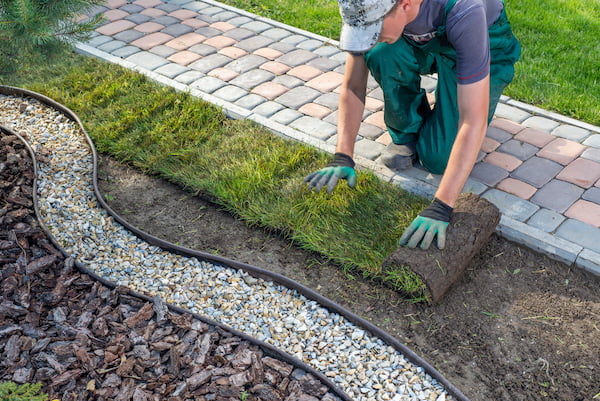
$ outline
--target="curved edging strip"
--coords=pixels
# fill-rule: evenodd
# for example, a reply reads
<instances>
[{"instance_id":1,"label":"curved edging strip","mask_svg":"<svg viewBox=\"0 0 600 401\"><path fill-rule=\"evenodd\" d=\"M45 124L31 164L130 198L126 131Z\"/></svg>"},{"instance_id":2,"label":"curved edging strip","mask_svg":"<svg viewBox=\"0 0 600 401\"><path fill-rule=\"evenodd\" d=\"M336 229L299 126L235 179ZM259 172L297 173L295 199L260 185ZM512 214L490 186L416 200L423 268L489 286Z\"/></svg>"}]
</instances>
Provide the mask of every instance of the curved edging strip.
<instances>
[{"instance_id":1,"label":"curved edging strip","mask_svg":"<svg viewBox=\"0 0 600 401\"><path fill-rule=\"evenodd\" d=\"M173 244L143 231L132 225L110 208L101 195L97 183L97 153L94 145L78 116L71 110L65 106L39 93L20 88L0 85L0 94L21 96L33 98L64 113L68 118L77 123L85 136L93 155L93 187L98 202L114 219L137 236L147 242L161 248L181 255L215 263L242 270L255 277L274 282L296 291L309 299L317 302L328 310L344 317L351 322L378 337L404 355L409 361L422 368L433 378L443 385L447 392L454 396L458 401L470 401L463 393L430 364L395 338L375 325L309 288L287 277L258 267ZM168 304L170 309L179 313L189 313L203 322L225 329L249 341L259 345L292 364L305 370L329 385L343 401L352 399L335 385L324 375L298 359L270 345L213 320L176 306ZM76 262L79 269L109 287L114 288L116 284L103 278ZM64 249L60 246L42 223L42 227L57 247L64 254L69 256ZM129 289L129 294L151 302L152 298ZM34 187L34 206L39 220L39 216L36 192Z\"/></svg>"}]
</instances>

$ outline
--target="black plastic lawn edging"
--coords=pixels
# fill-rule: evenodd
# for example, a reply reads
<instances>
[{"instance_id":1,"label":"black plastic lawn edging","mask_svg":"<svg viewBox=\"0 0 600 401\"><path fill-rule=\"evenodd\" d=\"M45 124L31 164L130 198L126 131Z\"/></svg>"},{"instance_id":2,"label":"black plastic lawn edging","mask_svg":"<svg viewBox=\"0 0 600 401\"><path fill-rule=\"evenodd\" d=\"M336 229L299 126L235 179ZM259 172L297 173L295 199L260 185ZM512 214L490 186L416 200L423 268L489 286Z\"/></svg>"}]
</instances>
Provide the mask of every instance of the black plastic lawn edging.
<instances>
[{"instance_id":1,"label":"black plastic lawn edging","mask_svg":"<svg viewBox=\"0 0 600 401\"><path fill-rule=\"evenodd\" d=\"M0 94L32 98L37 100L61 112L67 117L78 124L85 136L93 156L93 187L97 200L110 216L138 237L151 244L171 252L182 255L244 271L251 276L276 283L296 291L311 300L315 301L330 311L340 315L396 349L412 363L420 367L443 386L445 390L459 401L470 401L463 393L430 364L391 335L378 327L311 289L285 276L251 265L174 244L147 233L134 226L110 208L100 193L97 182L97 153L94 145L78 116L67 107L39 93L20 88L0 85ZM205 323L225 330L264 349L267 354L275 355L296 367L304 370L318 378L343 400L352 400L348 395L334 384L323 374L305 363L273 346L204 316L171 304L167 304L168 308L177 313L188 314ZM66 257L71 257L56 240L41 220L35 184L37 180L37 165L34 153L26 140L7 128L0 126L1 130L18 137L24 142L32 156L36 176L33 193L35 213L42 228L53 243ZM81 272L86 274L110 288L116 288L117 284L104 278L89 270L76 260L75 264ZM128 294L148 302L154 302L152 297L128 289Z\"/></svg>"}]
</instances>

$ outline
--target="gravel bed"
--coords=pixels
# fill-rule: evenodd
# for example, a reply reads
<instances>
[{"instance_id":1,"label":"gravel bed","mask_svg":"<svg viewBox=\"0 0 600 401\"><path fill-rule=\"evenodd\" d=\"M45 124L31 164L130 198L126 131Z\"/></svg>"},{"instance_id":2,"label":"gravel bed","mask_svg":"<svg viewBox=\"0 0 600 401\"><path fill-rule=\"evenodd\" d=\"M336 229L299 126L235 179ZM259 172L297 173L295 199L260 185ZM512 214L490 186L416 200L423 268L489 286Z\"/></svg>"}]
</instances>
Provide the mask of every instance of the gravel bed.
<instances>
[{"instance_id":1,"label":"gravel bed","mask_svg":"<svg viewBox=\"0 0 600 401\"><path fill-rule=\"evenodd\" d=\"M423 368L414 365L395 349L352 323L292 290L274 283L254 278L241 271L164 251L139 239L113 220L97 203L93 190L93 164L92 153L78 125L59 112L32 99L0 96L0 123L27 138L35 151L39 162L38 199L44 223L65 250L92 271L107 279L138 292L158 296L171 303L215 320L288 352L323 373L355 400L416 400L441 401L453 399L437 381L424 372Z\"/></svg>"}]
</instances>

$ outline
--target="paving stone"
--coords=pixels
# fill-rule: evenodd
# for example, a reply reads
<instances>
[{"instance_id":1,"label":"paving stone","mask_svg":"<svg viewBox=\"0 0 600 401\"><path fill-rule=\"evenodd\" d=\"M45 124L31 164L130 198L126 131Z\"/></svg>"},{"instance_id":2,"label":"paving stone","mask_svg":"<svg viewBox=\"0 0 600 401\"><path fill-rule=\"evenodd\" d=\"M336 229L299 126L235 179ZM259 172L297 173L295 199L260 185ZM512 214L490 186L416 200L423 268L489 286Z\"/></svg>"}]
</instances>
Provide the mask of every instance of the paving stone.
<instances>
[{"instance_id":1,"label":"paving stone","mask_svg":"<svg viewBox=\"0 0 600 401\"><path fill-rule=\"evenodd\" d=\"M308 39L307 38L306 36L297 34L293 34L280 41L283 43L287 43L293 45L294 45L296 48L298 44Z\"/></svg>"},{"instance_id":2,"label":"paving stone","mask_svg":"<svg viewBox=\"0 0 600 401\"><path fill-rule=\"evenodd\" d=\"M205 40L203 43L207 45L211 46L217 49L222 49L233 45L237 42L233 39L222 35L217 35Z\"/></svg>"},{"instance_id":3,"label":"paving stone","mask_svg":"<svg viewBox=\"0 0 600 401\"><path fill-rule=\"evenodd\" d=\"M117 57L126 58L141 51L141 49L137 47L133 46L126 46L117 49L112 52L113 55Z\"/></svg>"},{"instance_id":4,"label":"paving stone","mask_svg":"<svg viewBox=\"0 0 600 401\"><path fill-rule=\"evenodd\" d=\"M149 21L154 17L152 17L142 14L132 14L134 15L129 15L123 19L125 19L129 21L131 21L139 25Z\"/></svg>"},{"instance_id":5,"label":"paving stone","mask_svg":"<svg viewBox=\"0 0 600 401\"><path fill-rule=\"evenodd\" d=\"M494 118L490 124L490 126L494 127L514 135L518 133L524 129L522 125L510 120L503 118Z\"/></svg>"},{"instance_id":6,"label":"paving stone","mask_svg":"<svg viewBox=\"0 0 600 401\"><path fill-rule=\"evenodd\" d=\"M520 123L527 119L531 117L531 114L515 107L507 105L502 103L498 103L495 113L495 117L507 119L514 122Z\"/></svg>"},{"instance_id":7,"label":"paving stone","mask_svg":"<svg viewBox=\"0 0 600 401\"><path fill-rule=\"evenodd\" d=\"M321 95L313 101L315 102L314 103L322 105L329 108L330 109L337 109L339 102L339 94L333 93L326 93Z\"/></svg>"},{"instance_id":8,"label":"paving stone","mask_svg":"<svg viewBox=\"0 0 600 401\"><path fill-rule=\"evenodd\" d=\"M126 42L121 41L117 40L111 40L111 41L104 44L98 47L97 48L102 51L109 53L111 53L115 50L119 49L125 46L126 46Z\"/></svg>"},{"instance_id":9,"label":"paving stone","mask_svg":"<svg viewBox=\"0 0 600 401\"><path fill-rule=\"evenodd\" d=\"M513 135L510 133L500 128L493 126L490 125L487 129L486 133L486 137L494 140L500 143L503 143L508 141L509 140L513 139Z\"/></svg>"},{"instance_id":10,"label":"paving stone","mask_svg":"<svg viewBox=\"0 0 600 401\"><path fill-rule=\"evenodd\" d=\"M367 97L371 97L375 99L379 100L383 102L384 101L384 97L383 92L381 89L382 88L376 88L368 93L367 96Z\"/></svg>"},{"instance_id":11,"label":"paving stone","mask_svg":"<svg viewBox=\"0 0 600 401\"><path fill-rule=\"evenodd\" d=\"M142 10L139 15L144 15L152 18L156 18L167 14L166 13L165 11L154 8L148 8L143 10Z\"/></svg>"},{"instance_id":12,"label":"paving stone","mask_svg":"<svg viewBox=\"0 0 600 401\"><path fill-rule=\"evenodd\" d=\"M500 142L486 136L483 140L481 148L481 151L488 153L492 152L497 149L500 145Z\"/></svg>"},{"instance_id":13,"label":"paving stone","mask_svg":"<svg viewBox=\"0 0 600 401\"><path fill-rule=\"evenodd\" d=\"M438 80L428 75L422 75L421 78L420 87L424 89L425 89L426 92L430 92L435 90L437 86L438 82Z\"/></svg>"},{"instance_id":14,"label":"paving stone","mask_svg":"<svg viewBox=\"0 0 600 401\"><path fill-rule=\"evenodd\" d=\"M175 63L170 63L156 69L155 72L172 79L181 74L189 70L189 69L184 66L179 65Z\"/></svg>"},{"instance_id":15,"label":"paving stone","mask_svg":"<svg viewBox=\"0 0 600 401\"><path fill-rule=\"evenodd\" d=\"M262 35L271 39L274 41L279 41L286 37L287 37L293 34L288 30L275 27L277 28L272 28L264 31L263 30Z\"/></svg>"},{"instance_id":16,"label":"paving stone","mask_svg":"<svg viewBox=\"0 0 600 401\"><path fill-rule=\"evenodd\" d=\"M202 2L198 1L191 1L193 2L186 3L182 5L182 9L183 8L195 11L200 11L210 7L207 3Z\"/></svg>"},{"instance_id":17,"label":"paving stone","mask_svg":"<svg viewBox=\"0 0 600 401\"><path fill-rule=\"evenodd\" d=\"M363 139L355 143L355 154L370 160L375 160L386 148L386 146L369 139Z\"/></svg>"},{"instance_id":18,"label":"paving stone","mask_svg":"<svg viewBox=\"0 0 600 401\"><path fill-rule=\"evenodd\" d=\"M188 19L182 21L181 23L187 25L191 27L195 30L202 28L208 27L209 24L206 22L197 17L196 18Z\"/></svg>"},{"instance_id":19,"label":"paving stone","mask_svg":"<svg viewBox=\"0 0 600 401\"><path fill-rule=\"evenodd\" d=\"M379 111L371 114L367 117L363 117L363 122L371 124L376 126L382 129L387 129L384 120L384 115L383 111ZM369 111L365 110L365 114Z\"/></svg>"},{"instance_id":20,"label":"paving stone","mask_svg":"<svg viewBox=\"0 0 600 401\"><path fill-rule=\"evenodd\" d=\"M248 17L244 16L239 16L228 20L228 23L239 27L243 25L252 21L252 19Z\"/></svg>"},{"instance_id":21,"label":"paving stone","mask_svg":"<svg viewBox=\"0 0 600 401\"><path fill-rule=\"evenodd\" d=\"M247 23L241 26L241 27L257 33L260 33L268 30L273 28L274 27L270 24L260 21L251 21Z\"/></svg>"},{"instance_id":22,"label":"paving stone","mask_svg":"<svg viewBox=\"0 0 600 401\"><path fill-rule=\"evenodd\" d=\"M314 67L324 72L331 71L333 70L341 64L337 61L335 61L325 57L318 57L308 62L308 66Z\"/></svg>"},{"instance_id":23,"label":"paving stone","mask_svg":"<svg viewBox=\"0 0 600 401\"><path fill-rule=\"evenodd\" d=\"M275 50L279 51L283 54L293 51L296 49L293 45L288 44L280 42L275 42L268 46Z\"/></svg>"},{"instance_id":24,"label":"paving stone","mask_svg":"<svg viewBox=\"0 0 600 401\"><path fill-rule=\"evenodd\" d=\"M138 6L145 8L154 7L163 3L162 2L161 0L135 0L133 3Z\"/></svg>"},{"instance_id":25,"label":"paving stone","mask_svg":"<svg viewBox=\"0 0 600 401\"><path fill-rule=\"evenodd\" d=\"M580 158L575 160L564 168L558 175L557 178L574 184L584 188L591 188L600 178L600 163L585 159Z\"/></svg>"},{"instance_id":26,"label":"paving stone","mask_svg":"<svg viewBox=\"0 0 600 401\"><path fill-rule=\"evenodd\" d=\"M543 157L557 162L566 165L572 162L576 158L585 150L585 146L573 141L562 138L557 138L541 149L537 154L539 157Z\"/></svg>"},{"instance_id":27,"label":"paving stone","mask_svg":"<svg viewBox=\"0 0 600 401\"><path fill-rule=\"evenodd\" d=\"M193 2L193 0L170 0L170 3L173 4L180 6L184 6L185 5Z\"/></svg>"},{"instance_id":28,"label":"paving stone","mask_svg":"<svg viewBox=\"0 0 600 401\"><path fill-rule=\"evenodd\" d=\"M134 28L135 30L143 33L146 34L152 33L160 31L165 28L165 26L161 24L159 24L155 22L149 21L151 22L147 22L140 24Z\"/></svg>"},{"instance_id":29,"label":"paving stone","mask_svg":"<svg viewBox=\"0 0 600 401\"><path fill-rule=\"evenodd\" d=\"M227 22L222 21L218 21L210 25L211 27L219 30L223 32L224 33L233 29L238 29L236 26Z\"/></svg>"},{"instance_id":30,"label":"paving stone","mask_svg":"<svg viewBox=\"0 0 600 401\"><path fill-rule=\"evenodd\" d=\"M345 52L340 52L331 56L330 56L332 60L339 61L340 63L344 63L346 60L347 56Z\"/></svg>"},{"instance_id":31,"label":"paving stone","mask_svg":"<svg viewBox=\"0 0 600 401\"><path fill-rule=\"evenodd\" d=\"M585 249L578 255L576 262L577 267L582 268L587 271L597 276L600 276L600 253L595 252Z\"/></svg>"},{"instance_id":32,"label":"paving stone","mask_svg":"<svg viewBox=\"0 0 600 401\"><path fill-rule=\"evenodd\" d=\"M167 59L178 51L168 46L163 45L159 45L159 46L154 47L149 50L150 52L159 56Z\"/></svg>"},{"instance_id":33,"label":"paving stone","mask_svg":"<svg viewBox=\"0 0 600 401\"><path fill-rule=\"evenodd\" d=\"M167 59L172 62L178 63L178 64L186 66L191 63L201 58L201 56L196 53L189 51L185 50L183 51L177 52L168 57Z\"/></svg>"},{"instance_id":34,"label":"paving stone","mask_svg":"<svg viewBox=\"0 0 600 401\"><path fill-rule=\"evenodd\" d=\"M227 21L235 18L239 16L240 15L236 13L231 11L222 11L222 12L212 15L213 18L219 21Z\"/></svg>"},{"instance_id":35,"label":"paving stone","mask_svg":"<svg viewBox=\"0 0 600 401\"><path fill-rule=\"evenodd\" d=\"M286 93L289 89L283 85L273 82L266 82L252 89L252 92L263 97L267 99L272 100Z\"/></svg>"},{"instance_id":36,"label":"paving stone","mask_svg":"<svg viewBox=\"0 0 600 401\"><path fill-rule=\"evenodd\" d=\"M302 105L311 102L319 96L321 93L311 88L301 86L292 89L275 99L278 102L287 107L298 110Z\"/></svg>"},{"instance_id":37,"label":"paving stone","mask_svg":"<svg viewBox=\"0 0 600 401\"><path fill-rule=\"evenodd\" d=\"M168 15L172 17L174 17L180 20L181 21L194 18L198 16L198 13L194 11L185 9L182 9L178 7L175 11L170 12Z\"/></svg>"},{"instance_id":38,"label":"paving stone","mask_svg":"<svg viewBox=\"0 0 600 401\"><path fill-rule=\"evenodd\" d=\"M511 241L522 244L534 250L547 255L551 258L569 264L574 263L577 257L582 250L582 247L567 240L562 239L538 229L510 218L506 216L502 216L498 228L498 230L503 237Z\"/></svg>"},{"instance_id":39,"label":"paving stone","mask_svg":"<svg viewBox=\"0 0 600 401\"><path fill-rule=\"evenodd\" d=\"M306 65L301 65L288 70L287 74L298 78L304 81L308 81L322 74L322 73L319 69ZM286 65L288 64L283 64Z\"/></svg>"},{"instance_id":40,"label":"paving stone","mask_svg":"<svg viewBox=\"0 0 600 401\"><path fill-rule=\"evenodd\" d=\"M129 13L130 14L134 14L142 12L144 9L145 8L135 4L127 4L121 7L120 8L120 9Z\"/></svg>"},{"instance_id":41,"label":"paving stone","mask_svg":"<svg viewBox=\"0 0 600 401\"><path fill-rule=\"evenodd\" d=\"M289 127L291 127L308 134L318 139L322 140L326 140L335 134L337 129L336 126L312 117L306 116L298 119L292 122Z\"/></svg>"},{"instance_id":42,"label":"paving stone","mask_svg":"<svg viewBox=\"0 0 600 401\"><path fill-rule=\"evenodd\" d=\"M281 51L277 50L268 47L266 48L261 48L254 51L253 53L266 58L267 59L272 61L279 57L283 54ZM288 69L291 68L288 65ZM281 64L283 63L278 63Z\"/></svg>"},{"instance_id":43,"label":"paving stone","mask_svg":"<svg viewBox=\"0 0 600 401\"><path fill-rule=\"evenodd\" d=\"M109 0L104 3L107 7L108 7L113 9L121 7L129 2L126 0Z\"/></svg>"},{"instance_id":44,"label":"paving stone","mask_svg":"<svg viewBox=\"0 0 600 401\"><path fill-rule=\"evenodd\" d=\"M110 9L112 10L105 11L103 15L105 19L112 22L120 19L124 19L128 16L130 15L130 14L122 10L114 9Z\"/></svg>"},{"instance_id":45,"label":"paving stone","mask_svg":"<svg viewBox=\"0 0 600 401\"><path fill-rule=\"evenodd\" d=\"M600 229L597 228L589 224L573 219L568 219L560 225L556 231L557 236L596 252L600 252Z\"/></svg>"},{"instance_id":46,"label":"paving stone","mask_svg":"<svg viewBox=\"0 0 600 401\"><path fill-rule=\"evenodd\" d=\"M193 82L190 86L203 92L210 94L223 87L227 84L226 83L216 78L208 76L205 76Z\"/></svg>"},{"instance_id":47,"label":"paving stone","mask_svg":"<svg viewBox=\"0 0 600 401\"><path fill-rule=\"evenodd\" d=\"M525 182L537 188L541 187L553 178L562 170L562 165L547 159L536 157L532 157L531 159L527 160L520 166L511 173L511 177Z\"/></svg>"},{"instance_id":48,"label":"paving stone","mask_svg":"<svg viewBox=\"0 0 600 401\"><path fill-rule=\"evenodd\" d=\"M239 41L236 46L250 53L262 48L266 47L273 43L272 39L265 36L259 36L255 36Z\"/></svg>"},{"instance_id":49,"label":"paving stone","mask_svg":"<svg viewBox=\"0 0 600 401\"><path fill-rule=\"evenodd\" d=\"M498 189L511 194L517 196L522 199L528 200L534 195L537 190L538 189L522 181L509 177L498 183L497 188Z\"/></svg>"},{"instance_id":50,"label":"paving stone","mask_svg":"<svg viewBox=\"0 0 600 401\"><path fill-rule=\"evenodd\" d=\"M308 63L311 60L317 57L315 54L301 49L297 49L299 50L292 51L281 56L275 61L281 62L290 66L294 67Z\"/></svg>"},{"instance_id":51,"label":"paving stone","mask_svg":"<svg viewBox=\"0 0 600 401\"><path fill-rule=\"evenodd\" d=\"M224 36L232 38L236 40L237 41L241 41L250 37L254 36L254 32L251 31L243 28L234 28L223 33Z\"/></svg>"},{"instance_id":52,"label":"paving stone","mask_svg":"<svg viewBox=\"0 0 600 401\"><path fill-rule=\"evenodd\" d=\"M316 89L324 93L330 92L341 85L344 78L344 76L338 73L330 71L322 74L312 79L306 83L306 86Z\"/></svg>"},{"instance_id":53,"label":"paving stone","mask_svg":"<svg viewBox=\"0 0 600 401\"><path fill-rule=\"evenodd\" d=\"M571 218L585 222L594 226L600 228L600 205L586 200L578 200L565 212L565 216Z\"/></svg>"},{"instance_id":54,"label":"paving stone","mask_svg":"<svg viewBox=\"0 0 600 401\"><path fill-rule=\"evenodd\" d=\"M215 96L229 102L234 102L248 94L249 93L245 90L236 86L231 85L227 85L213 92L213 96Z\"/></svg>"},{"instance_id":55,"label":"paving stone","mask_svg":"<svg viewBox=\"0 0 600 401\"><path fill-rule=\"evenodd\" d=\"M365 123L361 123L358 134L363 137L371 140L375 140L382 135L384 131L380 128L371 124ZM384 141L377 141L386 146L389 144ZM391 142L391 137L390 140Z\"/></svg>"},{"instance_id":56,"label":"paving stone","mask_svg":"<svg viewBox=\"0 0 600 401\"><path fill-rule=\"evenodd\" d=\"M521 222L527 221L531 216L539 210L539 207L525 200L518 198L518 197L493 188L484 193L482 197L496 205L501 213L503 215Z\"/></svg>"},{"instance_id":57,"label":"paving stone","mask_svg":"<svg viewBox=\"0 0 600 401\"><path fill-rule=\"evenodd\" d=\"M179 23L180 24L175 24L167 27L162 30L162 32L170 35L174 37L179 37L187 33L194 31L194 28L190 27L190 26L185 24Z\"/></svg>"},{"instance_id":58,"label":"paving stone","mask_svg":"<svg viewBox=\"0 0 600 401\"><path fill-rule=\"evenodd\" d=\"M525 128L515 135L514 139L528 143L539 148L545 146L553 140L555 139L555 136L546 132L537 129L531 128Z\"/></svg>"},{"instance_id":59,"label":"paving stone","mask_svg":"<svg viewBox=\"0 0 600 401\"><path fill-rule=\"evenodd\" d=\"M495 151L488 154L485 158L485 162L492 164L510 172L517 168L518 166L522 164L522 161L511 155L501 152L495 152Z\"/></svg>"},{"instance_id":60,"label":"paving stone","mask_svg":"<svg viewBox=\"0 0 600 401\"><path fill-rule=\"evenodd\" d=\"M582 153L581 157L586 159L595 161L596 162L600 162L600 149L592 148L588 148Z\"/></svg>"},{"instance_id":61,"label":"paving stone","mask_svg":"<svg viewBox=\"0 0 600 401\"><path fill-rule=\"evenodd\" d=\"M286 73L286 72L290 70L290 67L282 63L277 62L273 61L267 61L266 63L262 64L259 68L270 72L276 75L282 75Z\"/></svg>"},{"instance_id":62,"label":"paving stone","mask_svg":"<svg viewBox=\"0 0 600 401\"><path fill-rule=\"evenodd\" d=\"M600 134L594 134L590 136L583 142L583 145L592 147L598 149L600 149Z\"/></svg>"},{"instance_id":63,"label":"paving stone","mask_svg":"<svg viewBox=\"0 0 600 401\"><path fill-rule=\"evenodd\" d=\"M267 99L261 96L254 94L247 94L247 95L239 99L235 102L235 104L246 109L251 110L258 106L266 101L267 101Z\"/></svg>"},{"instance_id":64,"label":"paving stone","mask_svg":"<svg viewBox=\"0 0 600 401\"><path fill-rule=\"evenodd\" d=\"M284 108L273 115L271 118L274 121L284 125L288 125L299 118L303 117L303 114L295 110Z\"/></svg>"},{"instance_id":65,"label":"paving stone","mask_svg":"<svg viewBox=\"0 0 600 401\"><path fill-rule=\"evenodd\" d=\"M268 60L255 54L250 54L233 61L227 65L227 68L231 69L241 74L256 69ZM269 73L267 71L259 70L258 69L257 74Z\"/></svg>"},{"instance_id":66,"label":"paving stone","mask_svg":"<svg viewBox=\"0 0 600 401\"><path fill-rule=\"evenodd\" d=\"M109 42L113 40L114 39L110 36L103 35L99 35L95 37L86 42L89 46L96 47L100 46Z\"/></svg>"},{"instance_id":67,"label":"paving stone","mask_svg":"<svg viewBox=\"0 0 600 401\"><path fill-rule=\"evenodd\" d=\"M109 10L109 8L104 6L99 5L95 5L91 7L86 13L87 16L92 17L105 12Z\"/></svg>"},{"instance_id":68,"label":"paving stone","mask_svg":"<svg viewBox=\"0 0 600 401\"><path fill-rule=\"evenodd\" d=\"M582 194L582 199L587 200L589 201L600 205L600 188L596 187L594 187L585 191L583 195Z\"/></svg>"},{"instance_id":69,"label":"paving stone","mask_svg":"<svg viewBox=\"0 0 600 401\"><path fill-rule=\"evenodd\" d=\"M248 91L263 83L270 81L275 76L272 73L264 70L253 70L242 74L230 81L230 84L238 86Z\"/></svg>"},{"instance_id":70,"label":"paving stone","mask_svg":"<svg viewBox=\"0 0 600 401\"><path fill-rule=\"evenodd\" d=\"M568 209L576 200L580 198L584 191L578 186L559 180L552 180L537 191L535 195L531 198L531 202L541 206L561 213Z\"/></svg>"},{"instance_id":71,"label":"paving stone","mask_svg":"<svg viewBox=\"0 0 600 401\"><path fill-rule=\"evenodd\" d=\"M337 125L338 119L338 112L337 110L333 112L324 119L324 121L334 125Z\"/></svg>"},{"instance_id":72,"label":"paving stone","mask_svg":"<svg viewBox=\"0 0 600 401\"><path fill-rule=\"evenodd\" d=\"M506 153L515 157L520 160L526 160L530 158L536 154L539 150L539 148L524 142L515 139L511 139L499 145L501 146L496 150Z\"/></svg>"},{"instance_id":73,"label":"paving stone","mask_svg":"<svg viewBox=\"0 0 600 401\"><path fill-rule=\"evenodd\" d=\"M321 120L327 116L327 115L331 114L332 110L324 106L316 104L311 102L306 104L301 107L298 111L307 115L317 118Z\"/></svg>"},{"instance_id":74,"label":"paving stone","mask_svg":"<svg viewBox=\"0 0 600 401\"><path fill-rule=\"evenodd\" d=\"M118 33L112 37L116 40L117 40L121 41L125 43L130 43L135 41L143 37L145 34L141 32L131 29Z\"/></svg>"},{"instance_id":75,"label":"paving stone","mask_svg":"<svg viewBox=\"0 0 600 401\"><path fill-rule=\"evenodd\" d=\"M199 34L208 38L211 38L223 34L222 32L214 28L209 27L211 26L205 26L207 27L202 27L195 30L195 32Z\"/></svg>"},{"instance_id":76,"label":"paving stone","mask_svg":"<svg viewBox=\"0 0 600 401\"><path fill-rule=\"evenodd\" d=\"M495 186L499 182L508 176L508 172L503 169L491 164L482 162L476 164L471 172L470 177L475 179L489 186Z\"/></svg>"},{"instance_id":77,"label":"paving stone","mask_svg":"<svg viewBox=\"0 0 600 401\"><path fill-rule=\"evenodd\" d=\"M112 36L118 33L132 28L136 25L134 22L125 20L119 20L117 21L111 22L96 29L96 32L108 36Z\"/></svg>"},{"instance_id":78,"label":"paving stone","mask_svg":"<svg viewBox=\"0 0 600 401\"><path fill-rule=\"evenodd\" d=\"M552 135L560 137L577 142L581 143L583 140L591 135L591 132L582 128L570 125L561 125L552 131Z\"/></svg>"},{"instance_id":79,"label":"paving stone","mask_svg":"<svg viewBox=\"0 0 600 401\"><path fill-rule=\"evenodd\" d=\"M161 4L154 6L155 8L159 9L168 13L171 13L179 9L180 8L176 5L168 3L164 3L162 4Z\"/></svg>"},{"instance_id":80,"label":"paving stone","mask_svg":"<svg viewBox=\"0 0 600 401\"><path fill-rule=\"evenodd\" d=\"M210 5L208 7L202 8L202 14L210 16L216 15L217 14L223 12L223 8Z\"/></svg>"},{"instance_id":81,"label":"paving stone","mask_svg":"<svg viewBox=\"0 0 600 401\"><path fill-rule=\"evenodd\" d=\"M164 33L160 32L154 32L156 33L148 34L130 43L133 45L139 47L144 50L147 50L151 48L165 43L173 39L173 37Z\"/></svg>"},{"instance_id":82,"label":"paving stone","mask_svg":"<svg viewBox=\"0 0 600 401\"><path fill-rule=\"evenodd\" d=\"M179 23L179 21L177 18L171 17L167 15L163 15L152 20L153 22L164 25L166 27Z\"/></svg>"},{"instance_id":83,"label":"paving stone","mask_svg":"<svg viewBox=\"0 0 600 401\"><path fill-rule=\"evenodd\" d=\"M368 96L365 99L365 108L370 111L374 112L383 110L384 106L384 102L381 101Z\"/></svg>"},{"instance_id":84,"label":"paving stone","mask_svg":"<svg viewBox=\"0 0 600 401\"><path fill-rule=\"evenodd\" d=\"M168 63L168 61L164 58L146 51L142 51L134 54L126 58L126 60L149 70L154 70Z\"/></svg>"},{"instance_id":85,"label":"paving stone","mask_svg":"<svg viewBox=\"0 0 600 401\"><path fill-rule=\"evenodd\" d=\"M198 54L204 57L208 56L217 52L217 51L218 50L211 46L206 45L201 43L193 46L188 49L188 50Z\"/></svg>"},{"instance_id":86,"label":"paving stone","mask_svg":"<svg viewBox=\"0 0 600 401\"><path fill-rule=\"evenodd\" d=\"M228 82L235 78L239 76L240 74L236 72L223 67L221 67L213 70L207 73L208 76L211 76L219 79L225 82Z\"/></svg>"},{"instance_id":87,"label":"paving stone","mask_svg":"<svg viewBox=\"0 0 600 401\"><path fill-rule=\"evenodd\" d=\"M226 47L219 50L218 53L222 54L235 60L247 55L249 54L245 51L236 47L232 46L228 47Z\"/></svg>"},{"instance_id":88,"label":"paving stone","mask_svg":"<svg viewBox=\"0 0 600 401\"><path fill-rule=\"evenodd\" d=\"M554 232L559 225L565 220L565 217L558 213L554 211L548 209L542 208L533 215L526 223L530 226L536 228L549 233Z\"/></svg>"},{"instance_id":89,"label":"paving stone","mask_svg":"<svg viewBox=\"0 0 600 401\"><path fill-rule=\"evenodd\" d=\"M333 55L340 53L340 50L336 47L328 45L326 45L318 48L313 51L316 55L321 56L325 58L328 58Z\"/></svg>"},{"instance_id":90,"label":"paving stone","mask_svg":"<svg viewBox=\"0 0 600 401\"><path fill-rule=\"evenodd\" d=\"M212 54L205 57L189 65L189 67L199 71L205 73L205 74L212 70L225 65L231 62L231 59L223 55L217 54Z\"/></svg>"},{"instance_id":91,"label":"paving stone","mask_svg":"<svg viewBox=\"0 0 600 401\"><path fill-rule=\"evenodd\" d=\"M192 83L205 76L205 74L198 71L192 70L185 72L175 78L176 81L187 85Z\"/></svg>"},{"instance_id":92,"label":"paving stone","mask_svg":"<svg viewBox=\"0 0 600 401\"><path fill-rule=\"evenodd\" d=\"M560 125L557 121L544 117L534 116L529 118L522 122L523 126L532 128L540 130L546 132L551 132Z\"/></svg>"},{"instance_id":93,"label":"paving stone","mask_svg":"<svg viewBox=\"0 0 600 401\"><path fill-rule=\"evenodd\" d=\"M261 115L265 117L270 117L285 107L280 104L272 101L268 101L261 104L252 110L255 113Z\"/></svg>"},{"instance_id":94,"label":"paving stone","mask_svg":"<svg viewBox=\"0 0 600 401\"><path fill-rule=\"evenodd\" d=\"M319 40L313 39L307 39L296 44L296 46L300 49L309 50L307 51L312 51L322 46L323 42Z\"/></svg>"}]
</instances>

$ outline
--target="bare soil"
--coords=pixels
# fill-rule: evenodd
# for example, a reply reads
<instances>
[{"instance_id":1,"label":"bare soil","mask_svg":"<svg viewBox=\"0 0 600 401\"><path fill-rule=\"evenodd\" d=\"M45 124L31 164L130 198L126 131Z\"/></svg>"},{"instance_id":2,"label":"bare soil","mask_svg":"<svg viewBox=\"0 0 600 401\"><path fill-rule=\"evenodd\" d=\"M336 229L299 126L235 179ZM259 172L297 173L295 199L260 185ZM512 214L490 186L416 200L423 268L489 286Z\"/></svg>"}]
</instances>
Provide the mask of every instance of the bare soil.
<instances>
[{"instance_id":1,"label":"bare soil","mask_svg":"<svg viewBox=\"0 0 600 401\"><path fill-rule=\"evenodd\" d=\"M102 156L99 168L99 186L114 210L140 229L171 242L253 265L285 275L313 289L390 333L428 361L472 400L557 400L574 401L600 398L600 279L581 270L558 262L494 235L474 259L461 279L437 305L414 304L388 288L341 272L339 268L318 255L303 250L276 234L248 226L201 198L163 180L147 175Z\"/></svg>"}]
</instances>

